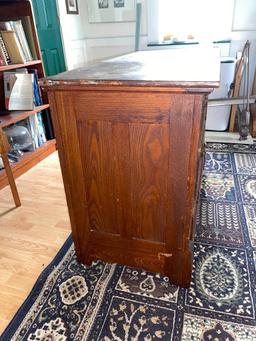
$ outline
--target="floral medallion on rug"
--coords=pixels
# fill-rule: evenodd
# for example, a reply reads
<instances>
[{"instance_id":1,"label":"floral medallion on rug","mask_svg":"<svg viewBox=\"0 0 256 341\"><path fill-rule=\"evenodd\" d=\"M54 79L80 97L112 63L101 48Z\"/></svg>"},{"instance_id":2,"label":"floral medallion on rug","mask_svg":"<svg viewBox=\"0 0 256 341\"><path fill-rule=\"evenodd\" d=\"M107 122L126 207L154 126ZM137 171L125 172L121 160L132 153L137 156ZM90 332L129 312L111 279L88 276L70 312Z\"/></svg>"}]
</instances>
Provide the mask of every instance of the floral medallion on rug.
<instances>
[{"instance_id":1,"label":"floral medallion on rug","mask_svg":"<svg viewBox=\"0 0 256 341\"><path fill-rule=\"evenodd\" d=\"M5 341L13 340L18 341L26 340L33 341L97 341L151 341L155 340L186 341L256 341L256 321L255 316L256 290L256 146L232 145L217 143L207 144L204 170L200 195L201 199L197 214L197 227L194 246L193 274L190 289L184 289L170 284L168 278L159 274L116 264L107 264L101 261L94 262L89 268L77 262L71 237L67 241L53 261L42 273L31 293L5 331L0 340Z\"/></svg>"}]
</instances>

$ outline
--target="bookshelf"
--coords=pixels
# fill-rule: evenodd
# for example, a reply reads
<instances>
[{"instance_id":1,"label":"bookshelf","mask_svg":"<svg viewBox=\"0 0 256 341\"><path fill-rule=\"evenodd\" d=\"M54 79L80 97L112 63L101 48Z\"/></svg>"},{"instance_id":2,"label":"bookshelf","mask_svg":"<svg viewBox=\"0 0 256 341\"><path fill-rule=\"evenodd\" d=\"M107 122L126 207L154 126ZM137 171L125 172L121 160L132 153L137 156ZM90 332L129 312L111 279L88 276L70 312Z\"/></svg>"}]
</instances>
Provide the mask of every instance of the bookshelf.
<instances>
[{"instance_id":1,"label":"bookshelf","mask_svg":"<svg viewBox=\"0 0 256 341\"><path fill-rule=\"evenodd\" d=\"M32 60L34 61L27 62L23 64L12 64L4 66L0 66L0 72L9 71L15 69L22 68L26 67L25 68L32 66L35 66L39 64L42 64L42 61L40 60ZM0 6L1 8L1 4Z\"/></svg>"},{"instance_id":2,"label":"bookshelf","mask_svg":"<svg viewBox=\"0 0 256 341\"><path fill-rule=\"evenodd\" d=\"M3 133L3 129L28 117L34 115L38 112L42 112L42 116L47 115L46 110L48 111L48 115L44 122L45 125L51 125L51 119L49 116L49 106L46 93L42 93L43 105L37 106L33 110L19 111L6 111L5 106L4 91L3 72L9 71L22 68L33 69L37 69L38 79L45 77L44 69L36 30L30 1L26 0L21 0L16 2L12 1L4 1L0 2L0 22L5 22L15 20L21 20L24 28L33 59L33 60L23 63L0 66L0 134ZM10 164L13 175L15 179L56 150L56 141L48 137L48 141L34 151L25 153L18 162ZM9 184L7 173L4 169L0 171L0 189ZM53 127L47 127L51 129Z\"/></svg>"},{"instance_id":3,"label":"bookshelf","mask_svg":"<svg viewBox=\"0 0 256 341\"><path fill-rule=\"evenodd\" d=\"M10 125L18 122L29 117L29 116L33 115L38 112L41 112L49 108L49 104L44 104L40 106L34 108L34 110L28 111L7 111L7 114L6 114L2 116L0 116L0 127L3 128L4 128ZM1 111L0 114L1 115Z\"/></svg>"}]
</instances>

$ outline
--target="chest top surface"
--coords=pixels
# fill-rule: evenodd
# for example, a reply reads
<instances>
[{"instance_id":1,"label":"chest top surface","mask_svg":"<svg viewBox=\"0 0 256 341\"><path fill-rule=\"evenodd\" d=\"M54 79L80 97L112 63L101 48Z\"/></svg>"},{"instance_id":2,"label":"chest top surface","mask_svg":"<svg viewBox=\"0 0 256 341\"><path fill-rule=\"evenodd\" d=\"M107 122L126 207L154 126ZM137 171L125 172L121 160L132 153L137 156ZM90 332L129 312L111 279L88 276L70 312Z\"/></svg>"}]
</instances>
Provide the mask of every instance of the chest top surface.
<instances>
[{"instance_id":1,"label":"chest top surface","mask_svg":"<svg viewBox=\"0 0 256 341\"><path fill-rule=\"evenodd\" d=\"M42 86L51 87L62 85L74 84L95 85L101 84L118 85L155 86L159 85L180 87L201 88L213 88L219 86L220 68L220 58L219 49L215 48L205 49L198 48L186 49L141 51L102 61L98 63L62 73L49 78L43 82Z\"/></svg>"}]
</instances>

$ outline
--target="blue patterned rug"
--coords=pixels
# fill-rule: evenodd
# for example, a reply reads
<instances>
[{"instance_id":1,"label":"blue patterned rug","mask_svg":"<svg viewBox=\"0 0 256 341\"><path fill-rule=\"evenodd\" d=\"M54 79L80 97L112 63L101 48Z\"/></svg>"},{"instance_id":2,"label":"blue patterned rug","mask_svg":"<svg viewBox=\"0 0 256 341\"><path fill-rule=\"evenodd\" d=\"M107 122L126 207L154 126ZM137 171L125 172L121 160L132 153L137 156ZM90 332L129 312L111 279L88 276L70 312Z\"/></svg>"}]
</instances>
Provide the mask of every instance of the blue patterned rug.
<instances>
[{"instance_id":1,"label":"blue patterned rug","mask_svg":"<svg viewBox=\"0 0 256 341\"><path fill-rule=\"evenodd\" d=\"M256 341L255 305L256 301L255 279L256 254L256 146L244 146L212 143L207 145L206 159L201 190L201 201L197 217L197 231L195 239L192 285L187 290L170 284L167 278L159 274L119 265L105 263L98 261L87 267L77 263L71 238L68 239L54 260L41 275L31 293L2 336L0 340L66 341L70 340L135 341L171 340L180 341Z\"/></svg>"}]
</instances>

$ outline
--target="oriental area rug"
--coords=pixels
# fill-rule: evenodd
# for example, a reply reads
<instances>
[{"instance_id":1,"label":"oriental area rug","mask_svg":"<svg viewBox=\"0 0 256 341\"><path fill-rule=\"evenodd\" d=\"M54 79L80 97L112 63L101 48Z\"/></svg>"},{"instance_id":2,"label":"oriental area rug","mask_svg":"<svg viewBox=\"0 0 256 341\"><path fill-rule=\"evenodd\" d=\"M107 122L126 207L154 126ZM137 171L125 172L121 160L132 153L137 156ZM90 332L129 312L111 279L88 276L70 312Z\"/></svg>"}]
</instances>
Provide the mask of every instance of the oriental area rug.
<instances>
[{"instance_id":1,"label":"oriental area rug","mask_svg":"<svg viewBox=\"0 0 256 341\"><path fill-rule=\"evenodd\" d=\"M66 242L51 264L42 273L29 296L1 337L3 341L15 340L46 341L94 340L107 341L151 341L155 340L188 341L256 341L255 305L256 301L255 278L256 266L256 147L252 145L230 145L218 143L207 144L204 170L200 195L200 203L197 214L197 228L195 238L192 282L189 289L180 288L169 283L168 278L156 273L147 272L141 269L96 261L89 268L77 263L71 236Z\"/></svg>"}]
</instances>

